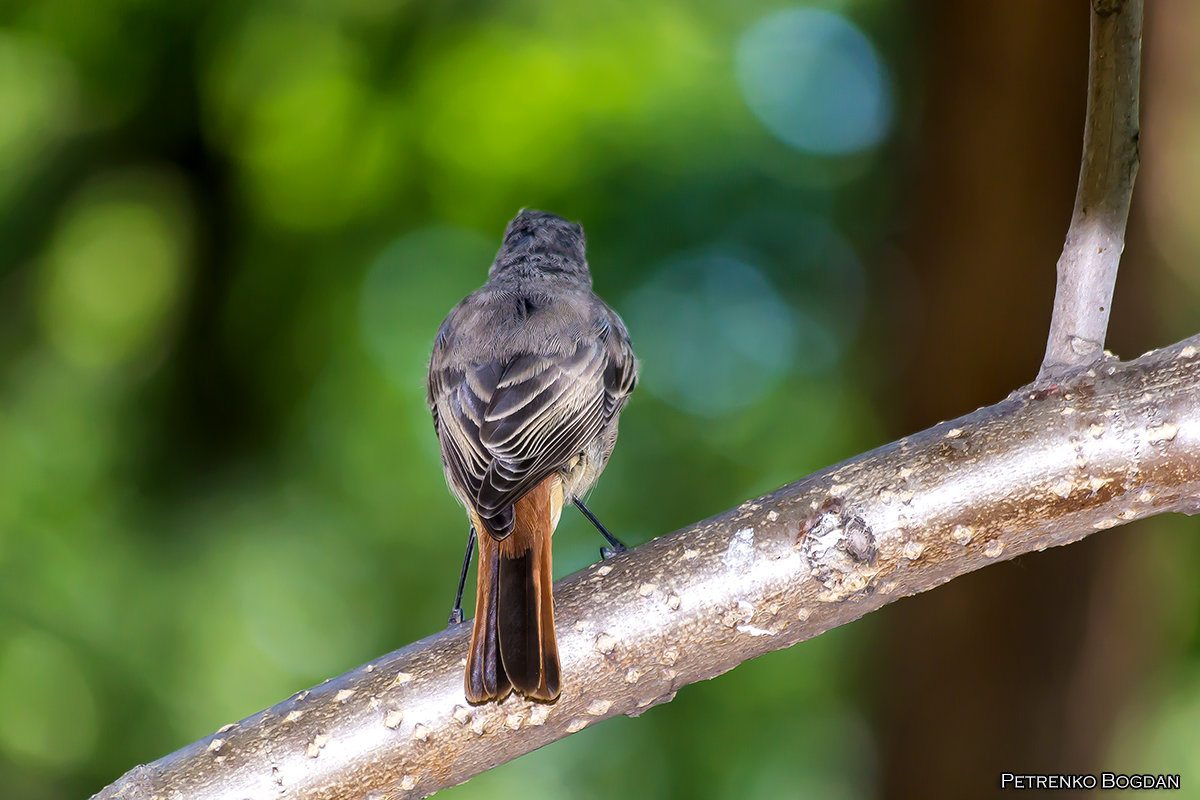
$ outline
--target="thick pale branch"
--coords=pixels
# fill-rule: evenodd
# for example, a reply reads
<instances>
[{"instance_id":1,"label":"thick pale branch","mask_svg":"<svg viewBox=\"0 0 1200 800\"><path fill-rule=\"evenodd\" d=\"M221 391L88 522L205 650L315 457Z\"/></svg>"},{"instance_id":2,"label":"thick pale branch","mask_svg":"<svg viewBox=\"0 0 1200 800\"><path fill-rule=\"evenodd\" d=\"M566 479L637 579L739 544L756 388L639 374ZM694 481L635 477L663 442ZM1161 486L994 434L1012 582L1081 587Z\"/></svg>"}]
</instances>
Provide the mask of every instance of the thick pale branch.
<instances>
[{"instance_id":1,"label":"thick pale branch","mask_svg":"<svg viewBox=\"0 0 1200 800\"><path fill-rule=\"evenodd\" d=\"M1088 89L1082 162L1074 210L1062 255L1057 263L1057 284L1050 333L1039 377L1053 377L1072 367L1093 363L1102 355L1138 161L1140 62L1141 58L1142 0L1092 0Z\"/></svg>"},{"instance_id":2,"label":"thick pale branch","mask_svg":"<svg viewBox=\"0 0 1200 800\"><path fill-rule=\"evenodd\" d=\"M617 714L635 715L672 698L679 687L723 673L749 658L803 641L897 600L992 563L1075 540L1134 519L1168 511L1195 513L1200 505L1200 342L1200 336L1130 362L1105 361L1061 379L1025 387L1001 402L864 454L558 582L556 587L559 640L564 670L562 698L551 706L511 697L500 705L469 706L463 698L463 668L469 625L439 633L278 704L146 766L138 767L96 796L100 798L371 798L424 796Z\"/></svg>"}]
</instances>

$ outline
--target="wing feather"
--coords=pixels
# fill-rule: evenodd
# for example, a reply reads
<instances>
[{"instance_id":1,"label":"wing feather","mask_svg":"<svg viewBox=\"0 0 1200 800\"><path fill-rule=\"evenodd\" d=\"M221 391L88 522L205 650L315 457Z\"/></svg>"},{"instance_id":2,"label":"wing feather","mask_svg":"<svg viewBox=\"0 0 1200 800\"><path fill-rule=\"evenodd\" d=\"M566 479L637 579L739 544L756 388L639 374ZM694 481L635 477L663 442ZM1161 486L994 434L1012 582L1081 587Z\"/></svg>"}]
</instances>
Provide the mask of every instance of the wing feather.
<instances>
[{"instance_id":1,"label":"wing feather","mask_svg":"<svg viewBox=\"0 0 1200 800\"><path fill-rule=\"evenodd\" d=\"M461 369L431 370L428 389L431 409L442 445L442 455L448 478L461 498L476 510L493 535L502 538L512 531L512 505L547 476L566 467L574 457L585 451L623 406L636 382L636 364L622 325L620 336L613 336L611 322L602 318L593 330L596 335L579 340L574 349L565 354L526 353Z\"/></svg>"}]
</instances>

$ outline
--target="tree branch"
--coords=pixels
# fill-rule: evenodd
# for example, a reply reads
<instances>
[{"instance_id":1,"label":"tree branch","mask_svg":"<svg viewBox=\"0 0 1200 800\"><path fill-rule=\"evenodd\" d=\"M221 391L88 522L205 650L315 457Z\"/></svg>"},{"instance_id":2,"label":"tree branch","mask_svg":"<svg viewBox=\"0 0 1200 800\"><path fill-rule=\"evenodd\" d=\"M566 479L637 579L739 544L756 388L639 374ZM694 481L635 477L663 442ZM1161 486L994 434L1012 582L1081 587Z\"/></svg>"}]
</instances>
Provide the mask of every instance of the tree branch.
<instances>
[{"instance_id":1,"label":"tree branch","mask_svg":"<svg viewBox=\"0 0 1200 800\"><path fill-rule=\"evenodd\" d=\"M872 451L557 582L555 591L564 680L561 699L551 706L509 697L504 703L470 707L463 698L463 666L470 626L446 630L298 695L124 776L96 798L269 798L422 797L616 714L636 715L671 698L685 684L717 676L748 659L811 638L905 596L924 591L983 566L1078 539L1125 522L1168 511L1200 511L1200 335L1129 362L1105 361L1060 379L1024 387L999 403Z\"/></svg>"},{"instance_id":2,"label":"tree branch","mask_svg":"<svg viewBox=\"0 0 1200 800\"><path fill-rule=\"evenodd\" d=\"M1143 10L1142 0L1092 0L1088 89L1082 161L1074 210L1063 251L1057 265L1057 284L1050 331L1039 378L1060 375L1069 368L1092 363L1102 355L1138 161L1140 59Z\"/></svg>"}]
</instances>

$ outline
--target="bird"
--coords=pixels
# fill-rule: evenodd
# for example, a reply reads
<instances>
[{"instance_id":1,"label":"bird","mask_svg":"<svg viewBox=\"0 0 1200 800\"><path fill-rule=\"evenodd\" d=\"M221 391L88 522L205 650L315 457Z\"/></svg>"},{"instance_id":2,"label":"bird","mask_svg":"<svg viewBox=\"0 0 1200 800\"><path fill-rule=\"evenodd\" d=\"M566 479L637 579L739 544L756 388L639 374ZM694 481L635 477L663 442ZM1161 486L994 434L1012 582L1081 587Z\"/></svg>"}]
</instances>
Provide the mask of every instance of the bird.
<instances>
[{"instance_id":1,"label":"bird","mask_svg":"<svg viewBox=\"0 0 1200 800\"><path fill-rule=\"evenodd\" d=\"M513 691L534 701L553 702L561 692L561 672L554 628L551 539L565 504L574 504L610 542L600 553L605 558L627 549L594 516L582 500L603 472L616 443L619 417L637 383L638 367L627 328L618 314L593 292L583 227L549 212L524 209L508 224L485 284L454 306L437 332L429 364L427 394L449 490L466 509L470 531L450 624L462 623L461 598L476 539L479 552L475 613L464 678L465 697L472 705L503 699Z\"/></svg>"}]
</instances>

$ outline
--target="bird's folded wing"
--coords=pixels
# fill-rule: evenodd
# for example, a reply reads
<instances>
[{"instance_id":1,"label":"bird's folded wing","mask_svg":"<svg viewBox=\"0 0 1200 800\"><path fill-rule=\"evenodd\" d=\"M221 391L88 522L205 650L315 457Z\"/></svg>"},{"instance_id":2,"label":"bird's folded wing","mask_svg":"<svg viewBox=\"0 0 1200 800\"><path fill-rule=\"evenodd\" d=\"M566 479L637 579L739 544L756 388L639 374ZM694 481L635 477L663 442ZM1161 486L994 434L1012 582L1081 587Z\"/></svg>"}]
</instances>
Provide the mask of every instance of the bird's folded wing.
<instances>
[{"instance_id":1,"label":"bird's folded wing","mask_svg":"<svg viewBox=\"0 0 1200 800\"><path fill-rule=\"evenodd\" d=\"M589 445L622 406L635 380L632 355L623 339L615 345L606 325L598 338L582 341L567 355L522 354L501 362L478 363L465 370L444 369L430 374L430 396L448 473L458 484L496 536L505 536L511 529L511 506L546 476L562 468Z\"/></svg>"}]
</instances>

